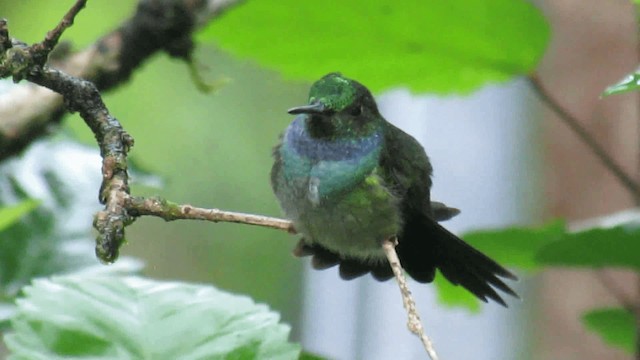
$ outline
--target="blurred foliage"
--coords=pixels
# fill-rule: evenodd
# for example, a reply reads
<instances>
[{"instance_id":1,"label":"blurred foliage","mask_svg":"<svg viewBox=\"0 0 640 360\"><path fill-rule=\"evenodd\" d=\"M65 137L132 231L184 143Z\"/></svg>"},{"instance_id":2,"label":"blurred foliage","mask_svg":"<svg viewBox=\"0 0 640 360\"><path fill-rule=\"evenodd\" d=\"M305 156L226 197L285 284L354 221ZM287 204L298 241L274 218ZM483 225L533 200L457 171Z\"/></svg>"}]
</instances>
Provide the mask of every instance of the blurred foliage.
<instances>
[{"instance_id":1,"label":"blurred foliage","mask_svg":"<svg viewBox=\"0 0 640 360\"><path fill-rule=\"evenodd\" d=\"M593 310L584 314L582 320L586 327L592 331L596 332L607 343L613 346L621 348L631 354L634 352L636 341L636 322L632 313L622 308L605 308Z\"/></svg>"},{"instance_id":2,"label":"blurred foliage","mask_svg":"<svg viewBox=\"0 0 640 360\"><path fill-rule=\"evenodd\" d=\"M540 265L536 260L537 255L541 249L552 243L556 242L564 238L568 232L563 221L557 220L536 228L528 227L515 227L493 230L484 230L471 232L464 235L464 240L486 254L490 254L492 258L504 265L517 268L523 270L534 270L539 269Z\"/></svg>"},{"instance_id":3,"label":"blurred foliage","mask_svg":"<svg viewBox=\"0 0 640 360\"><path fill-rule=\"evenodd\" d=\"M12 206L0 207L0 236L2 235L2 231L19 220L25 215L37 208L39 201L28 199Z\"/></svg>"},{"instance_id":4,"label":"blurred foliage","mask_svg":"<svg viewBox=\"0 0 640 360\"><path fill-rule=\"evenodd\" d=\"M439 273L433 282L437 289L437 298L440 303L448 307L459 307L467 309L472 313L478 313L481 309L481 302L479 299L462 287L453 284L448 281Z\"/></svg>"},{"instance_id":5,"label":"blurred foliage","mask_svg":"<svg viewBox=\"0 0 640 360\"><path fill-rule=\"evenodd\" d=\"M599 268L607 266L614 267L625 267L640 271L640 228L631 228L623 226L609 228L595 228L574 233L559 241L547 245L537 254L537 259L541 265Z\"/></svg>"},{"instance_id":6,"label":"blurred foliage","mask_svg":"<svg viewBox=\"0 0 640 360\"><path fill-rule=\"evenodd\" d=\"M636 71L628 75L623 79L619 82L606 88L604 92L603 91L603 96L607 96L611 95L624 93L637 90L640 88L640 72Z\"/></svg>"},{"instance_id":7,"label":"blurred foliage","mask_svg":"<svg viewBox=\"0 0 640 360\"><path fill-rule=\"evenodd\" d=\"M577 231L569 231L563 222L555 221L538 228L510 228L498 230L487 230L472 232L465 235L465 240L492 258L505 265L531 271L540 270L550 266L569 267L580 267L591 269L606 267L628 268L637 271L640 267L640 225L640 218L632 216L614 224L604 225L617 215L612 215L609 219L605 218L601 220L601 225ZM598 334L609 344L630 351L634 348L636 332L633 315L624 309L594 310L584 314L583 321L587 327ZM435 282L438 289L438 299L447 306L463 307L472 312L478 312L480 308L480 301L462 288L453 285L440 277Z\"/></svg>"},{"instance_id":8,"label":"blurred foliage","mask_svg":"<svg viewBox=\"0 0 640 360\"><path fill-rule=\"evenodd\" d=\"M7 19L11 36L27 43L33 43L41 41L46 33L53 28L66 12L77 0L58 0L54 1L38 0L21 1L5 0L0 0L0 6L2 17ZM77 49L95 42L97 38L112 30L124 20L123 16L130 16L135 8L137 1L133 0L111 0L109 1L88 1L86 6L76 18L73 26L66 30L61 40L71 42Z\"/></svg>"},{"instance_id":9,"label":"blurred foliage","mask_svg":"<svg viewBox=\"0 0 640 360\"><path fill-rule=\"evenodd\" d=\"M79 194L93 192L100 179L98 172L93 175L93 182L78 175L89 169L99 169L99 157L96 149L53 140L36 143L21 157L3 163L0 167L0 204L19 204L2 209L2 213L14 211L10 215L16 215L18 209L23 213L19 220L0 231L0 301L5 303L0 320L0 326L6 326L7 316L11 315L11 304L22 288L34 278L83 268L97 261L86 253L92 254L93 240L90 227L91 213L87 212L87 197ZM62 158L73 159L73 162L61 162ZM97 205L88 204L89 209L96 209ZM78 225L81 218L88 223Z\"/></svg>"},{"instance_id":10,"label":"blurred foliage","mask_svg":"<svg viewBox=\"0 0 640 360\"><path fill-rule=\"evenodd\" d=\"M510 80L514 75L525 75L534 69L545 50L549 39L549 28L540 11L529 2L508 0L422 1L403 0L391 3L381 0L355 0L336 3L289 0L274 1L250 1L210 25L202 34L201 38L243 57L255 59L258 63L276 69L289 78L312 81L329 72L338 71L363 82L374 92L404 85L415 92L470 92L489 82Z\"/></svg>"},{"instance_id":11,"label":"blurred foliage","mask_svg":"<svg viewBox=\"0 0 640 360\"><path fill-rule=\"evenodd\" d=\"M138 277L100 276L91 273L38 280L24 289L25 295L18 303L18 314L12 319L13 331L5 336L6 344L12 352L10 359L66 359L70 358L113 359L260 359L289 360L298 358L300 351L299 346L287 342L289 327L278 323L280 317L263 305L255 304L249 297L229 294L208 286L171 282L158 282Z\"/></svg>"}]
</instances>

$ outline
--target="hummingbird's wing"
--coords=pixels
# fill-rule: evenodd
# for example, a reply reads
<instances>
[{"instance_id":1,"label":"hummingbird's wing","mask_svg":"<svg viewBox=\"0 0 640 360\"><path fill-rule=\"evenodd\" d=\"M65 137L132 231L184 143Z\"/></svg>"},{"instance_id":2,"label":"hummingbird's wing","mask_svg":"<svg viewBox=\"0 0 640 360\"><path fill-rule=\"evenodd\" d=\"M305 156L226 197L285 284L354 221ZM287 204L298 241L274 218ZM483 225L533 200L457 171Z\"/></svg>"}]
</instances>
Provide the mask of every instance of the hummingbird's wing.
<instances>
[{"instance_id":1,"label":"hummingbird's wing","mask_svg":"<svg viewBox=\"0 0 640 360\"><path fill-rule=\"evenodd\" d=\"M430 201L431 174L432 169L423 148L416 140L393 125L389 124L385 136L385 148L380 159L380 166L385 174L384 178L390 188L401 200L401 208L404 225L402 232L398 236L397 254L403 267L416 281L427 283L433 281L437 268L450 283L463 287L485 302L490 298L506 307L505 303L494 288L511 295L518 297L500 278L516 279L515 275L444 228L438 222L458 213L442 204Z\"/></svg>"}]
</instances>

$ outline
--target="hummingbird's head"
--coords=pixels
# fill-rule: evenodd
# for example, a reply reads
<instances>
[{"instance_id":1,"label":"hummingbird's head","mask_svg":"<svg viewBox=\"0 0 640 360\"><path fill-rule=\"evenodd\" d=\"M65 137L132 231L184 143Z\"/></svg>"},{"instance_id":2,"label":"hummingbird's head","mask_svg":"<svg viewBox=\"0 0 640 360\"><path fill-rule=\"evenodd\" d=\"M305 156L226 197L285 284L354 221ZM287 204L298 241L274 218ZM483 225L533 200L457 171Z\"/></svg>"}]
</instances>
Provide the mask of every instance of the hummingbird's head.
<instances>
[{"instance_id":1,"label":"hummingbird's head","mask_svg":"<svg viewBox=\"0 0 640 360\"><path fill-rule=\"evenodd\" d=\"M288 109L289 114L305 114L307 126L312 136L326 138L336 138L353 137L367 135L376 129L382 118L379 113L374 99L369 90L357 81L345 77L338 73L331 73L326 75L312 85L309 94L309 104Z\"/></svg>"}]
</instances>

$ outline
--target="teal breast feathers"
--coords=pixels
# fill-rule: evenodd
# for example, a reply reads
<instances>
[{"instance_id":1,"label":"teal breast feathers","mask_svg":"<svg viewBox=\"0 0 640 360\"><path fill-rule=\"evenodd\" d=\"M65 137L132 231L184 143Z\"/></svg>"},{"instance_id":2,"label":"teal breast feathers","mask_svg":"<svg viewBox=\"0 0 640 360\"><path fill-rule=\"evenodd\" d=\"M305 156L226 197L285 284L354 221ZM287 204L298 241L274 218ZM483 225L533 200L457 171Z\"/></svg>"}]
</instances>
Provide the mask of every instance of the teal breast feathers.
<instances>
[{"instance_id":1,"label":"teal breast feathers","mask_svg":"<svg viewBox=\"0 0 640 360\"><path fill-rule=\"evenodd\" d=\"M303 118L298 118L289 127L285 133L282 145L279 151L283 162L283 174L285 182L290 186L298 187L306 185L307 189L297 189L296 193L306 193L309 201L314 204L318 204L328 197L351 189L365 179L377 166L383 139L382 131L373 132L370 136L351 139L325 140L312 139L306 131Z\"/></svg>"}]
</instances>

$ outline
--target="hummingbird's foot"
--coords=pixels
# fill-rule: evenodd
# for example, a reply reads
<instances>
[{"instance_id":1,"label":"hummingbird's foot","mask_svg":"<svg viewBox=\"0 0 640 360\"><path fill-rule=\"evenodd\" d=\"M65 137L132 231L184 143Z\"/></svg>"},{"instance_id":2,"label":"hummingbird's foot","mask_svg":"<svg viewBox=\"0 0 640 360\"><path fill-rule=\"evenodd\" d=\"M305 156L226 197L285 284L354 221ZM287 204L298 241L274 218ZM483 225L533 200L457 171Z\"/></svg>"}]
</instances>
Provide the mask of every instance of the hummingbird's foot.
<instances>
[{"instance_id":1,"label":"hummingbird's foot","mask_svg":"<svg viewBox=\"0 0 640 360\"><path fill-rule=\"evenodd\" d=\"M306 243L304 238L302 238L302 240L301 238L294 249L293 248L292 254L297 257L303 257L313 255L315 254L314 248Z\"/></svg>"}]
</instances>

